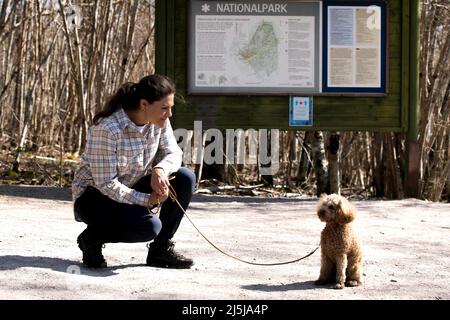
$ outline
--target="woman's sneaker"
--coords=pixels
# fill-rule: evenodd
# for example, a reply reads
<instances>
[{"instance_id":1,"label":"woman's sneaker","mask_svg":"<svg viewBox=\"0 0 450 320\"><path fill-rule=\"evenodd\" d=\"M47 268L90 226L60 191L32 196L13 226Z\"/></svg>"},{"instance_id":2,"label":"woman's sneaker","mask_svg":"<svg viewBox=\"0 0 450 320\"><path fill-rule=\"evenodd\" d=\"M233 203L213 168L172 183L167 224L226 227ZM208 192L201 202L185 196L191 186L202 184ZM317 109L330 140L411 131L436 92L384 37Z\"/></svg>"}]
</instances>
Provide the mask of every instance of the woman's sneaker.
<instances>
[{"instance_id":1,"label":"woman's sneaker","mask_svg":"<svg viewBox=\"0 0 450 320\"><path fill-rule=\"evenodd\" d=\"M166 241L156 242L151 243L148 247L149 249L147 259L146 261L147 265L155 267L165 268L188 269L193 265L193 260L185 257L174 250L175 242L170 240Z\"/></svg>"},{"instance_id":2,"label":"woman's sneaker","mask_svg":"<svg viewBox=\"0 0 450 320\"><path fill-rule=\"evenodd\" d=\"M78 237L77 240L78 245L81 250L83 254L83 263L87 266L91 268L106 268L107 264L102 254L103 244L97 240L90 239L86 228Z\"/></svg>"}]
</instances>

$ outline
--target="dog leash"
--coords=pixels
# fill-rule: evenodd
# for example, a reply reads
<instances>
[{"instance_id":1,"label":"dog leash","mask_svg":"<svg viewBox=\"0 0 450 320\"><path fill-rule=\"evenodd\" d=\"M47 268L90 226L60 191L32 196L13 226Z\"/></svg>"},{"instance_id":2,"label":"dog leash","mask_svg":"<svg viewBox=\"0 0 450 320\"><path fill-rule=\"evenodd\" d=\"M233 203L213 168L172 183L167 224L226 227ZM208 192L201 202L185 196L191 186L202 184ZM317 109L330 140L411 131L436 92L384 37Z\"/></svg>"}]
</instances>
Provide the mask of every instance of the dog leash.
<instances>
[{"instance_id":1,"label":"dog leash","mask_svg":"<svg viewBox=\"0 0 450 320\"><path fill-rule=\"evenodd\" d=\"M206 237L197 227L191 219L178 201L176 192L173 187L169 183L169 196L180 208L188 220L196 230L210 245L223 254L231 258L247 264L262 266L274 266L290 264L295 263L304 259L312 255L319 249L320 245L319 245L312 251L306 255L297 259L288 261L272 263L258 263L250 261L245 260L233 255L226 252L217 246ZM161 205L158 200L158 208L157 212L159 212L159 208ZM173 179L172 176L169 180Z\"/></svg>"}]
</instances>

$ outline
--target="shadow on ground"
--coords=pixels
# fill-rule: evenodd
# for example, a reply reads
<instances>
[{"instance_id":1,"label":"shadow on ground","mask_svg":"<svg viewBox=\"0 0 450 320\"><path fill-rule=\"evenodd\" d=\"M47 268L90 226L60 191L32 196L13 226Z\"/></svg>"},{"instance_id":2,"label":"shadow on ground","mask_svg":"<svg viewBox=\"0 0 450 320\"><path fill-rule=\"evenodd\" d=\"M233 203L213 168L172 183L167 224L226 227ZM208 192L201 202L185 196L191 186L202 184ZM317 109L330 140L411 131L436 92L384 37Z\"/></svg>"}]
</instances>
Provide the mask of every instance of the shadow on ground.
<instances>
[{"instance_id":1,"label":"shadow on ground","mask_svg":"<svg viewBox=\"0 0 450 320\"><path fill-rule=\"evenodd\" d=\"M71 189L67 188L50 187L40 186L13 185L0 185L0 195L20 197L32 198L53 200L72 201Z\"/></svg>"},{"instance_id":2,"label":"shadow on ground","mask_svg":"<svg viewBox=\"0 0 450 320\"><path fill-rule=\"evenodd\" d=\"M242 289L247 290L255 291L272 292L286 291L297 290L311 290L313 289L326 288L322 286L316 286L313 281L305 281L303 282L299 282L288 284L272 285L262 284L258 284L241 286Z\"/></svg>"},{"instance_id":3,"label":"shadow on ground","mask_svg":"<svg viewBox=\"0 0 450 320\"><path fill-rule=\"evenodd\" d=\"M68 201L72 201L71 188L64 188L40 186L18 185L4 185L0 184L0 195L20 197L42 199ZM194 194L191 202L208 202L229 203L235 201L241 203L283 203L314 202L318 200L309 198L280 198L258 197L245 196L215 195L210 195Z\"/></svg>"},{"instance_id":4,"label":"shadow on ground","mask_svg":"<svg viewBox=\"0 0 450 320\"><path fill-rule=\"evenodd\" d=\"M81 264L80 261L76 261L52 257L32 256L10 255L6 255L4 256L0 256L0 271L11 270L28 267L29 268L36 268L49 269L54 271L73 274L79 272L84 275L99 277L105 277L117 275L116 270L134 267L148 267L144 264L131 264L116 266L112 266L107 268L97 269L88 268Z\"/></svg>"}]
</instances>

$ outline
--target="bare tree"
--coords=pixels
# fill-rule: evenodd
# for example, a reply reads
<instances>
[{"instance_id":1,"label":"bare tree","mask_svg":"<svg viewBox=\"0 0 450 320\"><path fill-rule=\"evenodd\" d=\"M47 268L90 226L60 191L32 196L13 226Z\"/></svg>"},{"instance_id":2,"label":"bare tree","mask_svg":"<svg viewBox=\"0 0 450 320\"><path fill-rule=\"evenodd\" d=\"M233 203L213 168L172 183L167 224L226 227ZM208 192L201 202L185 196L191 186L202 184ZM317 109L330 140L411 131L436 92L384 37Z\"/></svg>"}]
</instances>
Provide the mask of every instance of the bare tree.
<instances>
[{"instance_id":1,"label":"bare tree","mask_svg":"<svg viewBox=\"0 0 450 320\"><path fill-rule=\"evenodd\" d=\"M435 201L440 199L450 173L448 147L449 149L450 109L449 100L450 86L450 8L447 0L430 0L422 1L421 20L421 35L420 88L420 123L419 130L420 164L419 191L421 197Z\"/></svg>"},{"instance_id":2,"label":"bare tree","mask_svg":"<svg viewBox=\"0 0 450 320\"><path fill-rule=\"evenodd\" d=\"M0 138L3 144L17 148L14 166L14 170L19 171L21 150L53 149L58 153L62 151L78 153L82 151L87 129L92 122L92 117L103 105L106 98L125 80L132 81L154 72L154 15L153 1L99 1L23 0L13 1L5 0L0 7ZM65 121L61 121L61 110L63 110ZM57 146L62 141L65 145Z\"/></svg>"}]
</instances>

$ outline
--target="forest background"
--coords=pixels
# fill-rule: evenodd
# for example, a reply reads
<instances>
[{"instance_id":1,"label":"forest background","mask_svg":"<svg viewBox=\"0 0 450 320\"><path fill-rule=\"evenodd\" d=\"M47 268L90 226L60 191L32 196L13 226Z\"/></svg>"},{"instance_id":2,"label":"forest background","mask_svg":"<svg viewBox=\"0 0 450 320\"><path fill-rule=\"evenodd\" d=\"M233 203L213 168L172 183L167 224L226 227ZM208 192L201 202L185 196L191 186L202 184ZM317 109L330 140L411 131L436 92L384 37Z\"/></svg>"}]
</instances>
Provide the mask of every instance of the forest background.
<instances>
[{"instance_id":1,"label":"forest background","mask_svg":"<svg viewBox=\"0 0 450 320\"><path fill-rule=\"evenodd\" d=\"M26 184L69 187L80 155L83 151L87 130L95 113L99 111L108 97L125 81L137 81L143 76L154 73L155 51L154 33L155 9L153 0L77 0L0 0L0 184ZM199 191L207 193L225 192L246 195L289 196L293 194L319 194L323 192L338 192L348 196L399 199L405 197L404 178L406 163L405 134L384 132L308 132L291 130L279 132L280 155L279 164L280 168L275 176L263 176L258 171L258 164L218 165L192 165L199 178ZM420 70L419 175L418 198L434 201L449 201L450 197L450 105L450 0L427 0L421 2L420 31Z\"/></svg>"}]
</instances>

